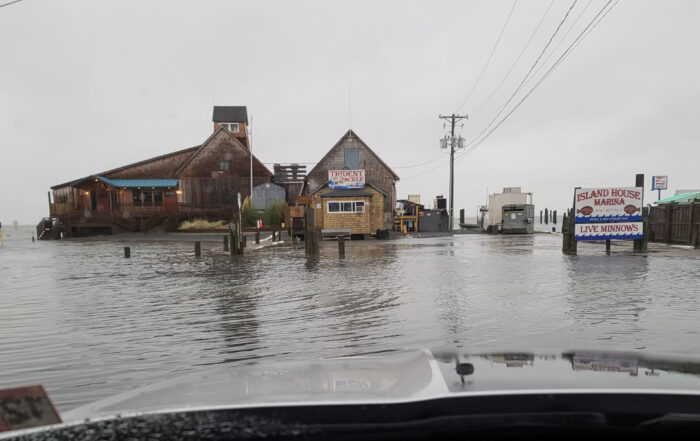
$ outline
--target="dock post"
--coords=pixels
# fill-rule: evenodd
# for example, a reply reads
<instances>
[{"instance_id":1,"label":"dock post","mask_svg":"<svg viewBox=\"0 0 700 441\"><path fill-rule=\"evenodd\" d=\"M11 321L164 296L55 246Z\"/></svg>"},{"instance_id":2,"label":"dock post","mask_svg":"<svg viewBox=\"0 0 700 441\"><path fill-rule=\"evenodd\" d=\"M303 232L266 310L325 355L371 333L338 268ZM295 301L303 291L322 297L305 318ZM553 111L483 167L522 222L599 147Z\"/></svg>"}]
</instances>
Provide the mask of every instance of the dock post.
<instances>
[{"instance_id":1,"label":"dock post","mask_svg":"<svg viewBox=\"0 0 700 441\"><path fill-rule=\"evenodd\" d=\"M538 223L542 224L543 222L543 212L544 211L540 210L540 222Z\"/></svg>"},{"instance_id":2,"label":"dock post","mask_svg":"<svg viewBox=\"0 0 700 441\"><path fill-rule=\"evenodd\" d=\"M557 223L557 210L554 210L552 213L552 223L556 225Z\"/></svg>"},{"instance_id":3,"label":"dock post","mask_svg":"<svg viewBox=\"0 0 700 441\"><path fill-rule=\"evenodd\" d=\"M242 248L246 248L247 246L247 236L243 235L242 238Z\"/></svg>"},{"instance_id":4,"label":"dock post","mask_svg":"<svg viewBox=\"0 0 700 441\"><path fill-rule=\"evenodd\" d=\"M194 245L194 249L195 257L200 257L201 255L201 242L199 241L195 241Z\"/></svg>"},{"instance_id":5,"label":"dock post","mask_svg":"<svg viewBox=\"0 0 700 441\"><path fill-rule=\"evenodd\" d=\"M647 252L649 239L651 232L649 224L649 219L650 207L643 207L642 210L643 233L643 237L640 251Z\"/></svg>"},{"instance_id":6,"label":"dock post","mask_svg":"<svg viewBox=\"0 0 700 441\"><path fill-rule=\"evenodd\" d=\"M606 253L609 254L610 254L611 248L611 240L607 240L605 241Z\"/></svg>"},{"instance_id":7,"label":"dock post","mask_svg":"<svg viewBox=\"0 0 700 441\"><path fill-rule=\"evenodd\" d=\"M126 258L130 258L130 247L124 247L124 257Z\"/></svg>"},{"instance_id":8,"label":"dock post","mask_svg":"<svg viewBox=\"0 0 700 441\"><path fill-rule=\"evenodd\" d=\"M314 230L312 234L312 253L314 257L319 257L320 253L319 249L320 233L318 230Z\"/></svg>"},{"instance_id":9,"label":"dock post","mask_svg":"<svg viewBox=\"0 0 700 441\"><path fill-rule=\"evenodd\" d=\"M544 223L547 224L549 223L549 212L547 208L545 208L544 213Z\"/></svg>"},{"instance_id":10,"label":"dock post","mask_svg":"<svg viewBox=\"0 0 700 441\"><path fill-rule=\"evenodd\" d=\"M229 236L223 236L223 250L226 252L230 251L229 250Z\"/></svg>"},{"instance_id":11,"label":"dock post","mask_svg":"<svg viewBox=\"0 0 700 441\"><path fill-rule=\"evenodd\" d=\"M260 242L260 231L261 230L257 229L255 235L255 244L259 244Z\"/></svg>"},{"instance_id":12,"label":"dock post","mask_svg":"<svg viewBox=\"0 0 700 441\"><path fill-rule=\"evenodd\" d=\"M345 258L345 239L344 235L341 234L341 235L337 237L338 245L339 258Z\"/></svg>"},{"instance_id":13,"label":"dock post","mask_svg":"<svg viewBox=\"0 0 700 441\"><path fill-rule=\"evenodd\" d=\"M305 208L305 231L304 235L305 249L305 255L309 256L314 254L314 247L313 245L314 239L313 235L314 231L314 213L311 204Z\"/></svg>"},{"instance_id":14,"label":"dock post","mask_svg":"<svg viewBox=\"0 0 700 441\"><path fill-rule=\"evenodd\" d=\"M235 238L232 224L230 224L229 227L228 237L228 241L230 244L230 254L231 256L235 255Z\"/></svg>"},{"instance_id":15,"label":"dock post","mask_svg":"<svg viewBox=\"0 0 700 441\"><path fill-rule=\"evenodd\" d=\"M235 219L230 225L231 250L231 256L240 254L239 250L240 246L240 243L238 231L238 223Z\"/></svg>"},{"instance_id":16,"label":"dock post","mask_svg":"<svg viewBox=\"0 0 700 441\"><path fill-rule=\"evenodd\" d=\"M239 220L236 223L236 230L237 250L237 254L239 255L243 255L243 235L242 224Z\"/></svg>"},{"instance_id":17,"label":"dock post","mask_svg":"<svg viewBox=\"0 0 700 441\"><path fill-rule=\"evenodd\" d=\"M644 174L636 174L635 179L635 186L638 187L644 187ZM641 240L634 240L633 246L633 250L636 252L641 252L643 247L642 242L643 244L643 239ZM643 227L644 229L644 224Z\"/></svg>"}]
</instances>

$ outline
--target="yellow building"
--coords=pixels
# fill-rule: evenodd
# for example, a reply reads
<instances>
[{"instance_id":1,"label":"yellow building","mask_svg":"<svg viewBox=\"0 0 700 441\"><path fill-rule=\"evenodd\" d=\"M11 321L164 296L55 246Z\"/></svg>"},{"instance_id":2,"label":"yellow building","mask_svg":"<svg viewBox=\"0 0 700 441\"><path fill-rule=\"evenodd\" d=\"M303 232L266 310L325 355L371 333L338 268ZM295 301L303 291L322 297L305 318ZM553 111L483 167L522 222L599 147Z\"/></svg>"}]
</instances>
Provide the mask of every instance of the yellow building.
<instances>
[{"instance_id":1,"label":"yellow building","mask_svg":"<svg viewBox=\"0 0 700 441\"><path fill-rule=\"evenodd\" d=\"M312 205L314 209L314 223L315 229L324 230L335 230L350 229L349 235L368 235L384 228L383 217L383 210L386 193L369 183L363 189L331 189L326 186L319 189L316 193L312 194Z\"/></svg>"},{"instance_id":2,"label":"yellow building","mask_svg":"<svg viewBox=\"0 0 700 441\"><path fill-rule=\"evenodd\" d=\"M367 236L381 230L391 229L393 225L393 215L396 199L395 184L399 178L374 151L367 146L353 131L349 130L307 175L307 182L304 189L304 194L312 198L311 207L314 211L314 228L328 235L344 234L356 236Z\"/></svg>"}]
</instances>

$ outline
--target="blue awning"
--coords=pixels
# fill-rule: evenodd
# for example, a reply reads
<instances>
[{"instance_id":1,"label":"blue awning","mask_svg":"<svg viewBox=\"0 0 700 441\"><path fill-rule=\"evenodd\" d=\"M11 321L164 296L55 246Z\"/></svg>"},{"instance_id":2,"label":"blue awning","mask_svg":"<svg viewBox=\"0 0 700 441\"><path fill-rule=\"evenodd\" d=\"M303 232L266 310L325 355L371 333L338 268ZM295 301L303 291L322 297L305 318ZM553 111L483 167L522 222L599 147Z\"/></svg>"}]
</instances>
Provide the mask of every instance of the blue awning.
<instances>
[{"instance_id":1,"label":"blue awning","mask_svg":"<svg viewBox=\"0 0 700 441\"><path fill-rule=\"evenodd\" d=\"M161 188L166 187L178 187L178 179L110 179L97 175L94 177L114 187L129 188L146 188L157 187Z\"/></svg>"}]
</instances>

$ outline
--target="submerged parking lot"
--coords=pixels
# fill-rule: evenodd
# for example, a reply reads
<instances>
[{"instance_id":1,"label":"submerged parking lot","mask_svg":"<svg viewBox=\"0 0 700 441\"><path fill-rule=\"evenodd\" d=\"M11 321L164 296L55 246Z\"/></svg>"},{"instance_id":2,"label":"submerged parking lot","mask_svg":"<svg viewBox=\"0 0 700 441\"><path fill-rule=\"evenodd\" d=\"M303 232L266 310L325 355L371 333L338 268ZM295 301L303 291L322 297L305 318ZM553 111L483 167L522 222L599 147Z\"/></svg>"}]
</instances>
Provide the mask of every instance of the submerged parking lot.
<instances>
[{"instance_id":1,"label":"submerged parking lot","mask_svg":"<svg viewBox=\"0 0 700 441\"><path fill-rule=\"evenodd\" d=\"M440 346L523 351L538 349L604 349L700 353L697 324L700 320L700 250L653 246L647 254L634 254L627 245L614 246L610 256L600 244L580 244L578 257L561 255L561 235L543 234L516 236L465 235L346 243L346 259L338 259L336 243L323 241L318 262L305 258L303 244L272 246L232 258L221 251L221 242L203 242L202 258L194 258L190 241L103 240L31 242L29 229L8 233L0 254L0 333L2 344L0 387L43 383L60 410L209 365L254 363L260 360L311 359ZM132 246L132 259L123 259L122 246Z\"/></svg>"}]
</instances>

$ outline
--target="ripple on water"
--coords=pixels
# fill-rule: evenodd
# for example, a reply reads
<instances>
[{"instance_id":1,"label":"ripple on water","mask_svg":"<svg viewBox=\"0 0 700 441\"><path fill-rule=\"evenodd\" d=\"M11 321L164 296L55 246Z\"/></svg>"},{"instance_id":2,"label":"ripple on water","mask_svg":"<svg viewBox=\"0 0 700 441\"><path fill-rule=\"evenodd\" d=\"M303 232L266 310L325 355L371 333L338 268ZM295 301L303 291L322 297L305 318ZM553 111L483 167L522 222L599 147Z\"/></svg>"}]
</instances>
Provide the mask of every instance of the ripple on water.
<instances>
[{"instance_id":1,"label":"ripple on water","mask_svg":"<svg viewBox=\"0 0 700 441\"><path fill-rule=\"evenodd\" d=\"M31 243L29 229L8 239L0 252L0 334L3 349L0 358L0 387L34 383L44 384L61 410L210 364L253 363L261 359L307 359L377 353L430 346L561 347L603 347L700 352L697 341L700 300L700 268L695 254L640 256L622 253L610 257L584 246L578 257L562 256L558 236L543 235L510 237L472 235L390 241L347 242L347 259L338 260L336 244L323 242L319 262L306 260L302 246L270 248L234 259L218 251L218 243L203 242L203 258L194 259L190 243L148 242L75 241ZM132 247L132 259L122 259L121 250L124 245Z\"/></svg>"}]
</instances>

